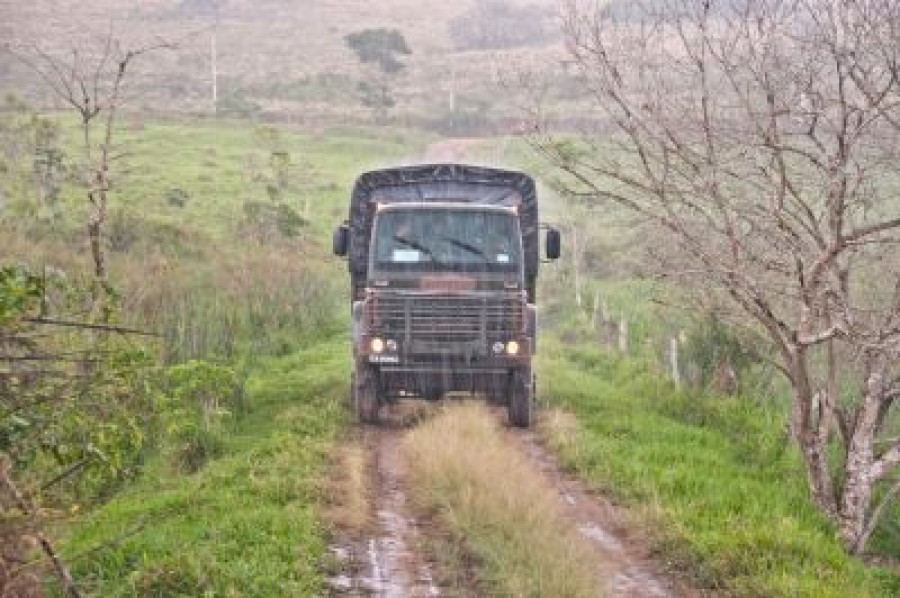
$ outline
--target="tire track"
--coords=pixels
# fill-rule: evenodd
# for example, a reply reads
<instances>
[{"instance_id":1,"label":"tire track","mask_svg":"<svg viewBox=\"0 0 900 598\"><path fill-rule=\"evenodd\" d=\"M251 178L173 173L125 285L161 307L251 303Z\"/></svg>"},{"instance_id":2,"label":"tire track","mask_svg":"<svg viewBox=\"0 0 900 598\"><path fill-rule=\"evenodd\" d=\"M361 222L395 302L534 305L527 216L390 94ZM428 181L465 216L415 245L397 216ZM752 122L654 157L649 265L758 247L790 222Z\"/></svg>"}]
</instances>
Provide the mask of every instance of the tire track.
<instances>
[{"instance_id":1,"label":"tire track","mask_svg":"<svg viewBox=\"0 0 900 598\"><path fill-rule=\"evenodd\" d=\"M341 573L329 579L331 594L341 596L374 596L386 598L422 598L449 595L437 586L432 564L425 558L421 548L423 531L411 511L402 459L399 445L404 427L402 421L391 419L377 427L363 430L363 444L373 457L371 477L373 522L369 529L350 531L355 538L338 539L330 548L331 553L341 564ZM338 537L349 534L338 532Z\"/></svg>"},{"instance_id":2,"label":"tire track","mask_svg":"<svg viewBox=\"0 0 900 598\"><path fill-rule=\"evenodd\" d=\"M554 455L544 446L536 432L529 430L506 428L505 433L508 440L527 456L537 470L558 493L566 517L582 536L588 539L597 557L596 564L607 584L602 590L602 596L629 598L689 597L700 595L696 591L662 573L658 565L653 560L647 547L634 537L618 513L616 507L607 500L588 489L583 482L565 473L559 465Z\"/></svg>"}]
</instances>

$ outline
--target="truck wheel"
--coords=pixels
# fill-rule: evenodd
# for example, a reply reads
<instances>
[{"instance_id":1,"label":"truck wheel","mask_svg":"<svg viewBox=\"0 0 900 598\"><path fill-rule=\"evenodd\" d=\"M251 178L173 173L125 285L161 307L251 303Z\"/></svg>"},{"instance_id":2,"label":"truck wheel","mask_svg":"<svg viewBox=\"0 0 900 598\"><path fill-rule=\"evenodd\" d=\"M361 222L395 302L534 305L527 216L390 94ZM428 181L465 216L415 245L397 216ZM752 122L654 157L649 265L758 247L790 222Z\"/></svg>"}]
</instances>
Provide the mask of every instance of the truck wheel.
<instances>
[{"instance_id":1,"label":"truck wheel","mask_svg":"<svg viewBox=\"0 0 900 598\"><path fill-rule=\"evenodd\" d=\"M526 428L530 426L532 417L532 380L530 369L524 369L520 370L514 370L510 377L508 392L509 396L508 407L508 415L510 424L517 427Z\"/></svg>"},{"instance_id":2,"label":"truck wheel","mask_svg":"<svg viewBox=\"0 0 900 598\"><path fill-rule=\"evenodd\" d=\"M353 381L354 402L356 411L359 419L361 423L377 423L379 414L380 402L378 394L378 382L377 375L371 366L364 365L357 368Z\"/></svg>"}]
</instances>

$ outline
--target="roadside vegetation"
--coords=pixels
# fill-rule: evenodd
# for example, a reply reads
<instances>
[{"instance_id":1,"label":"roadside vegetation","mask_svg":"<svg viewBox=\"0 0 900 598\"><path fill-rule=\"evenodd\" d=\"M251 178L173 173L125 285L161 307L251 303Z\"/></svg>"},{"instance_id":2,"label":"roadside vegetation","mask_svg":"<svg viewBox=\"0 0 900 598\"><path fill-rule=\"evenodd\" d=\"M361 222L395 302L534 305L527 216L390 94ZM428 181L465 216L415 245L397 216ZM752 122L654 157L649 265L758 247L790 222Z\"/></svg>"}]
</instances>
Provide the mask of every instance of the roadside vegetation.
<instances>
[{"instance_id":1,"label":"roadside vegetation","mask_svg":"<svg viewBox=\"0 0 900 598\"><path fill-rule=\"evenodd\" d=\"M170 441L146 463L139 480L101 508L74 522L63 554L71 559L74 575L83 591L100 596L171 595L314 596L323 593L319 569L327 542L319 514L324 499L320 491L331 451L348 418L342 404L347 368L345 338L311 339L309 347L284 357L264 357L247 364L246 396L240 412L203 439L206 453L201 463L184 464L184 439Z\"/></svg>"},{"instance_id":2,"label":"roadside vegetation","mask_svg":"<svg viewBox=\"0 0 900 598\"><path fill-rule=\"evenodd\" d=\"M49 583L70 594L73 587L85 595L320 595L326 529L321 518L323 479L346 419L341 399L346 388L347 358L343 272L325 247L331 225L343 218L345 193L358 171L413 152L421 138L398 130L337 130L312 134L241 122L188 123L132 119L120 131L103 246L109 271L107 331L55 330L31 320L47 317L90 323L92 289L84 231L86 211L77 173L79 154L74 124L66 115L40 115L13 101L0 116L4 147L0 239L5 247L0 288L0 336L18 361L42 365L52 356L71 384L59 386L57 377L36 377L21 365L0 370L0 393L20 401L0 414L0 449L11 458L0 463L3 475L26 499L17 503L11 486L0 487L0 505L14 516L2 534L10 557L29 561L0 568L0 585L23 594ZM47 554L35 554L26 540L39 530L64 568L53 573ZM53 156L44 168L34 168L35 156ZM120 328L160 335L122 334Z\"/></svg>"},{"instance_id":3,"label":"roadside vegetation","mask_svg":"<svg viewBox=\"0 0 900 598\"><path fill-rule=\"evenodd\" d=\"M740 595L812 596L888 596L900 592L900 573L889 567L869 566L846 554L832 524L811 503L805 488L803 464L784 431L784 408L746 398L680 390L653 367L599 349L566 346L548 338L543 343L540 360L541 392L555 409L546 419L542 432L567 465L601 491L626 505L635 524L644 528L674 569L690 573L698 586Z\"/></svg>"},{"instance_id":4,"label":"roadside vegetation","mask_svg":"<svg viewBox=\"0 0 900 598\"><path fill-rule=\"evenodd\" d=\"M494 593L507 596L595 596L601 583L586 540L563 519L558 495L524 454L506 441L497 421L481 402L447 405L440 414L410 431L404 443L404 453L409 462L411 492L425 509L433 512L438 523L449 531L478 562L480 574Z\"/></svg>"}]
</instances>

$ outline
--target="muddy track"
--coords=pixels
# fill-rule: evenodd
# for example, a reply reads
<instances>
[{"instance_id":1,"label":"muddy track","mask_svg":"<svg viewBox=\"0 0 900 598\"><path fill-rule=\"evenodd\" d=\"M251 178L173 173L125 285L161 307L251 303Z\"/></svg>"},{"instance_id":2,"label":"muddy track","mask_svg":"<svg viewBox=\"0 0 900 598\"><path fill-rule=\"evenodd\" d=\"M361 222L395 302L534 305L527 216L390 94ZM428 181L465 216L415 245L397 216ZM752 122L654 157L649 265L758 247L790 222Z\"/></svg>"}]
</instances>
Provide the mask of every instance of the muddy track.
<instances>
[{"instance_id":1,"label":"muddy track","mask_svg":"<svg viewBox=\"0 0 900 598\"><path fill-rule=\"evenodd\" d=\"M410 420L400 412L388 410L381 425L361 428L359 441L371 459L370 470L372 520L365 529L336 531L330 549L339 565L339 572L328 580L332 596L412 597L478 595L477 588L441 587L438 580L449 578L438 574L437 566L427 558L427 547L437 545L433 536L442 533L430 520L417 518L412 507L400 445ZM594 551L599 577L607 583L597 591L599 596L640 597L692 596L697 594L681 582L666 576L638 534L632 532L616 507L563 470L535 432L506 427L505 409L496 409L493 416L503 422L502 433L505 440L526 456L535 469L558 494L564 515L569 524L588 540Z\"/></svg>"},{"instance_id":2,"label":"muddy track","mask_svg":"<svg viewBox=\"0 0 900 598\"><path fill-rule=\"evenodd\" d=\"M361 442L371 457L371 504L373 520L366 530L338 531L330 550L341 564L341 572L328 581L333 595L351 596L406 597L414 598L449 595L453 594L442 590L436 585L433 565L425 559L422 544L424 532L411 510L399 445L405 426L402 417L388 416L379 427L367 427L362 430Z\"/></svg>"}]
</instances>

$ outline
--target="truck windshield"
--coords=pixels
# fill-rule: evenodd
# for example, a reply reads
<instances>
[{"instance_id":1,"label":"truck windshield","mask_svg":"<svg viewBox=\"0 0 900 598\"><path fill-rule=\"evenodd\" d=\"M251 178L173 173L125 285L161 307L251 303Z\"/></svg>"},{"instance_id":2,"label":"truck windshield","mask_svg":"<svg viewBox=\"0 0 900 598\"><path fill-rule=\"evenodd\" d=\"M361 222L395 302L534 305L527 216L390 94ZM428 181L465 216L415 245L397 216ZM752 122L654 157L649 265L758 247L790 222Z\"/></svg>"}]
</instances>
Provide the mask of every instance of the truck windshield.
<instances>
[{"instance_id":1,"label":"truck windshield","mask_svg":"<svg viewBox=\"0 0 900 598\"><path fill-rule=\"evenodd\" d=\"M515 271L519 268L521 248L518 220L512 213L463 209L418 208L383 211L377 218L374 245L374 260L376 269L395 270L422 270Z\"/></svg>"}]
</instances>

